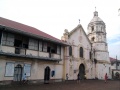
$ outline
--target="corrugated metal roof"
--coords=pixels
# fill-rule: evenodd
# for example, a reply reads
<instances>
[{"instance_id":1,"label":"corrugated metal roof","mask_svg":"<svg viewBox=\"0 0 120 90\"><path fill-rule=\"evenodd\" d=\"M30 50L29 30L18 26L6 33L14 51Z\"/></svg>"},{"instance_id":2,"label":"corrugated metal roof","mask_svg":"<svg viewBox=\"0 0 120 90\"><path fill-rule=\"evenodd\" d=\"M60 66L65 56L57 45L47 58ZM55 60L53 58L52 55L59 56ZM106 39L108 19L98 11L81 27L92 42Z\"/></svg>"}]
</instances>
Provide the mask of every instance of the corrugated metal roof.
<instances>
[{"instance_id":1,"label":"corrugated metal roof","mask_svg":"<svg viewBox=\"0 0 120 90\"><path fill-rule=\"evenodd\" d=\"M33 27L19 23L14 21L10 20L0 17L0 25L8 27L13 28L17 30L24 31L22 32L30 33L36 35L38 35L42 37L56 41L60 43L64 43L62 41L54 37L39 30Z\"/></svg>"}]
</instances>

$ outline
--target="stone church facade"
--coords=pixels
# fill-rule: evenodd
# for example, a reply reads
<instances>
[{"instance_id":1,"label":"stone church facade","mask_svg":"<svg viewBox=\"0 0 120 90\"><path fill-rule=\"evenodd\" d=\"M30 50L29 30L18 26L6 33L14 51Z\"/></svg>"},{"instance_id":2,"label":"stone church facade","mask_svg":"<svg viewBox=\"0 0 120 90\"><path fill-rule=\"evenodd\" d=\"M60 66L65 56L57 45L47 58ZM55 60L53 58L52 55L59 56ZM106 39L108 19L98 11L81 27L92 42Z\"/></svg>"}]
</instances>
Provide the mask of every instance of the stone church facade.
<instances>
[{"instance_id":1,"label":"stone church facade","mask_svg":"<svg viewBox=\"0 0 120 90\"><path fill-rule=\"evenodd\" d=\"M86 73L87 77L87 78L91 79L92 77L93 76L94 78L93 74L88 72L91 72L91 68L93 67L92 64L92 57L90 56L91 48L91 44L89 40L86 36L87 36L83 29L81 25L79 25L75 28L70 32L69 33L66 29L64 35L62 38L63 39L67 42L68 42L70 46L68 47L67 48L66 64L66 73L68 73L69 77L69 79L77 79L77 74L79 73L83 75L79 75L83 77Z\"/></svg>"},{"instance_id":2,"label":"stone church facade","mask_svg":"<svg viewBox=\"0 0 120 90\"><path fill-rule=\"evenodd\" d=\"M86 34L81 24L80 24L71 31L69 33L67 29L65 30L63 35L61 39L66 42L71 46L67 47L67 54L65 63L66 67L66 73L68 73L70 81L71 80L77 79L78 72L83 80L83 78L92 79L104 79L105 72L106 73L107 73L110 80L111 76L110 64L108 48L106 37L106 28L105 24L98 16L98 12L96 11L94 12L94 16L93 18L88 25L88 29L87 31L88 33Z\"/></svg>"}]
</instances>

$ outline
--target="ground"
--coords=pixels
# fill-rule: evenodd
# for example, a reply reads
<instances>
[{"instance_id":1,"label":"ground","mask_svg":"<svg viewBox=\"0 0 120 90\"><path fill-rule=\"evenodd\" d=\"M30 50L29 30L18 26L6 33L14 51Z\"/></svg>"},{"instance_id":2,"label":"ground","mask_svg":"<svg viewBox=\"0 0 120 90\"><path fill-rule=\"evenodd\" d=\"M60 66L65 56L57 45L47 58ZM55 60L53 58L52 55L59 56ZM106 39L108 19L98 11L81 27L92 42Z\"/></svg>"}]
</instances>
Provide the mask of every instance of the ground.
<instances>
[{"instance_id":1,"label":"ground","mask_svg":"<svg viewBox=\"0 0 120 90\"><path fill-rule=\"evenodd\" d=\"M81 81L80 83L77 83L77 81L72 81L62 82L52 83L46 84L42 84L26 85L12 85L4 86L0 86L0 90L120 90L120 80L110 80L106 83L105 84L103 80L83 80L85 81Z\"/></svg>"}]
</instances>

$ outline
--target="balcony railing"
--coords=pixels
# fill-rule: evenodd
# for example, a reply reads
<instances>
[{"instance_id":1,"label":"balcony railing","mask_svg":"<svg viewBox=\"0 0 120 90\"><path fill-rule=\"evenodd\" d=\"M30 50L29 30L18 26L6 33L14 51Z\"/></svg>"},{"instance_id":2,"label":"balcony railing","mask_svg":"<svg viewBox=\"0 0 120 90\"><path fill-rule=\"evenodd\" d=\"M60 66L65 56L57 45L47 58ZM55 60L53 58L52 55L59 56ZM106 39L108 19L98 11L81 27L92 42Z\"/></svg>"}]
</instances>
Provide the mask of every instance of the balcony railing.
<instances>
[{"instance_id":1,"label":"balcony railing","mask_svg":"<svg viewBox=\"0 0 120 90\"><path fill-rule=\"evenodd\" d=\"M42 52L34 50L27 49L19 47L15 47L1 46L1 50L0 54L2 55L6 55L20 57L31 58L35 58L43 60L52 60L56 61L61 60L61 55L59 54L52 53L46 52Z\"/></svg>"},{"instance_id":2,"label":"balcony railing","mask_svg":"<svg viewBox=\"0 0 120 90\"><path fill-rule=\"evenodd\" d=\"M52 54L51 52L51 57L49 58L53 58L60 59L60 55L56 54Z\"/></svg>"},{"instance_id":3,"label":"balcony railing","mask_svg":"<svg viewBox=\"0 0 120 90\"><path fill-rule=\"evenodd\" d=\"M16 47L15 50L15 54L27 55L26 54L26 49L20 48L21 47Z\"/></svg>"}]
</instances>

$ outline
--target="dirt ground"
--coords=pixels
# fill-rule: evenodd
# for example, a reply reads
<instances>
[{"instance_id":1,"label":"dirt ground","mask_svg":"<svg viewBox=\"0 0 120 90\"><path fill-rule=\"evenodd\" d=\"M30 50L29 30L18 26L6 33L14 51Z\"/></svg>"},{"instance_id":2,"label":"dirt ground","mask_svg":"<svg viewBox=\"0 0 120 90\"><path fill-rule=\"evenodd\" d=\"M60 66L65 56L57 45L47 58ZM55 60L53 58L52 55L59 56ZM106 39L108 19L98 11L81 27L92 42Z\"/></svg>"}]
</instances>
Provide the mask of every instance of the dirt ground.
<instances>
[{"instance_id":1,"label":"dirt ground","mask_svg":"<svg viewBox=\"0 0 120 90\"><path fill-rule=\"evenodd\" d=\"M83 80L85 81L81 81L80 83L77 83L77 81L73 81L61 82L54 83L44 84L24 85L12 85L4 86L0 86L0 90L120 90L120 80L110 80L106 83L105 84L103 80Z\"/></svg>"}]
</instances>

